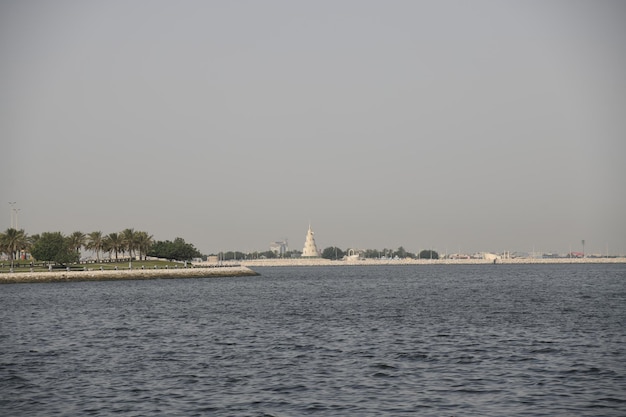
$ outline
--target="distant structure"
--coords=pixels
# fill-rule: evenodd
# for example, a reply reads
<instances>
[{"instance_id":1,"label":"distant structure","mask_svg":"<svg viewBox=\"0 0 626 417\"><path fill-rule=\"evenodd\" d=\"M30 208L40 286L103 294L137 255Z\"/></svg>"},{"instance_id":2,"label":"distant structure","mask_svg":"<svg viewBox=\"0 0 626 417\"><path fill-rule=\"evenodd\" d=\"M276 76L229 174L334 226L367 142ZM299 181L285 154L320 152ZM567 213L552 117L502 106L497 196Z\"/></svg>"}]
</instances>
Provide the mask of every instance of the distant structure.
<instances>
[{"instance_id":1,"label":"distant structure","mask_svg":"<svg viewBox=\"0 0 626 417\"><path fill-rule=\"evenodd\" d=\"M483 259L494 262L501 259L501 256L492 253L484 252L482 255Z\"/></svg>"},{"instance_id":2,"label":"distant structure","mask_svg":"<svg viewBox=\"0 0 626 417\"><path fill-rule=\"evenodd\" d=\"M319 253L314 239L314 231L313 233L310 223L309 226L302 254L301 257L319 257Z\"/></svg>"},{"instance_id":3,"label":"distant structure","mask_svg":"<svg viewBox=\"0 0 626 417\"><path fill-rule=\"evenodd\" d=\"M347 253L344 257L346 261L356 261L360 259L362 252L362 251L357 250L350 248L347 252Z\"/></svg>"},{"instance_id":4,"label":"distant structure","mask_svg":"<svg viewBox=\"0 0 626 417\"><path fill-rule=\"evenodd\" d=\"M270 246L270 250L276 254L277 256L282 257L288 252L288 243L286 238L284 241L276 241L271 243Z\"/></svg>"}]
</instances>

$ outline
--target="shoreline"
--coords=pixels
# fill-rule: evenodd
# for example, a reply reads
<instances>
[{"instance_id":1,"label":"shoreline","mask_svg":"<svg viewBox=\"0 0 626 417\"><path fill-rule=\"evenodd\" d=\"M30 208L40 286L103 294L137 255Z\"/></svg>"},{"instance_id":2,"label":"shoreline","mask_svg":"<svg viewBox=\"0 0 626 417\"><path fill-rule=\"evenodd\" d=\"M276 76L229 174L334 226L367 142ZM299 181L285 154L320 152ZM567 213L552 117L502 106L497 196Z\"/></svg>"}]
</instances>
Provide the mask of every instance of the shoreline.
<instances>
[{"instance_id":1,"label":"shoreline","mask_svg":"<svg viewBox=\"0 0 626 417\"><path fill-rule=\"evenodd\" d=\"M28 283L70 282L93 281L131 280L194 278L207 278L253 276L260 275L248 267L239 264L219 267L210 266L170 269L141 269L107 270L67 271L21 272L12 272L0 273L0 284Z\"/></svg>"},{"instance_id":2,"label":"shoreline","mask_svg":"<svg viewBox=\"0 0 626 417\"><path fill-rule=\"evenodd\" d=\"M271 259L249 260L225 261L220 264L225 265L235 264L252 268L257 267L309 266L365 266L388 265L483 265L494 264L494 260L476 259L439 259L435 260L425 259L369 259L347 260L330 260L321 258L305 259L300 258L298 259ZM495 265L531 264L626 264L626 257L619 257L615 258L535 258L496 259Z\"/></svg>"},{"instance_id":3,"label":"shoreline","mask_svg":"<svg viewBox=\"0 0 626 417\"><path fill-rule=\"evenodd\" d=\"M456 260L446 259L437 260L421 259L369 259L347 260L330 260L321 258L299 259L272 259L223 261L219 264L204 262L188 268L152 269L136 269L69 271L15 272L0 272L0 284L30 283L70 282L93 281L128 280L168 279L187 278L205 278L259 276L260 274L251 268L258 267L301 267L324 266L340 267L363 266L396 266L419 265L494 265L494 261L481 259L460 259ZM497 259L495 265L524 265L534 264L541 265L564 264L626 264L626 256L615 258L564 258L542 259L523 258L513 259Z\"/></svg>"}]
</instances>

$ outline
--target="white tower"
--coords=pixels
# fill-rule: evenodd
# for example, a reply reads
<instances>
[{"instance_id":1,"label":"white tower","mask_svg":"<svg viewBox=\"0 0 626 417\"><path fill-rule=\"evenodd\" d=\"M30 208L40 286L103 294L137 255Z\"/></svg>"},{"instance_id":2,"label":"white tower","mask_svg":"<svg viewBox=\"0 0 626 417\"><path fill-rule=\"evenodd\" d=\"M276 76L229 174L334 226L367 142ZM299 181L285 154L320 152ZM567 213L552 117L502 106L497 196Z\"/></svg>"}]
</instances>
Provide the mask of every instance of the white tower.
<instances>
[{"instance_id":1,"label":"white tower","mask_svg":"<svg viewBox=\"0 0 626 417\"><path fill-rule=\"evenodd\" d=\"M310 224L308 230L306 237L302 257L319 257L318 250L314 238L314 234L312 230Z\"/></svg>"}]
</instances>

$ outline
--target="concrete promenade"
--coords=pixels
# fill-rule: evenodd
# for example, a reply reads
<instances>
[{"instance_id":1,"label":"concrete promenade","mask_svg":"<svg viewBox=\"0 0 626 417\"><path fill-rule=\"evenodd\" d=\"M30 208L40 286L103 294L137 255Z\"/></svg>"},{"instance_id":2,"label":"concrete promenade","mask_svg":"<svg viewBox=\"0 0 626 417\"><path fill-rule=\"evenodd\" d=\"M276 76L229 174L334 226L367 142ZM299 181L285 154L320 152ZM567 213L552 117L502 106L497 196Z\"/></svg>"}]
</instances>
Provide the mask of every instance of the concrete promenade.
<instances>
[{"instance_id":1,"label":"concrete promenade","mask_svg":"<svg viewBox=\"0 0 626 417\"><path fill-rule=\"evenodd\" d=\"M75 281L94 281L117 280L164 279L187 278L231 277L240 276L254 276L259 274L245 266L239 264L228 266L207 266L187 268L153 269L101 270L97 269L84 271L62 271L40 272L8 272L0 274L0 284L23 283L62 282Z\"/></svg>"},{"instance_id":2,"label":"concrete promenade","mask_svg":"<svg viewBox=\"0 0 626 417\"><path fill-rule=\"evenodd\" d=\"M365 266L388 265L471 265L494 264L493 260L477 259L460 259L456 260L448 259L435 260L423 259L400 259L396 260L390 259L375 259L343 260L330 260L319 258L308 259L298 258L296 259L273 259L241 260L233 261L240 265L252 268L259 267L302 266ZM497 259L495 264L609 264L626 264L626 257L613 258L533 258ZM231 262L227 261L221 264L227 265Z\"/></svg>"}]
</instances>

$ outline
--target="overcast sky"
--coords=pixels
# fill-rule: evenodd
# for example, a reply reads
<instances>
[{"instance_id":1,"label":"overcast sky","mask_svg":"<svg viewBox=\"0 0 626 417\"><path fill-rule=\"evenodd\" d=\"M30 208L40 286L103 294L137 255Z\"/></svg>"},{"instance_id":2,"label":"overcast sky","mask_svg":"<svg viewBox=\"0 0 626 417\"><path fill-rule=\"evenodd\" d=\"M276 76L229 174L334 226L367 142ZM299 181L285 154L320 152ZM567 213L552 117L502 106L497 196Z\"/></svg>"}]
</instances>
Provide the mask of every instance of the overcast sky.
<instances>
[{"instance_id":1,"label":"overcast sky","mask_svg":"<svg viewBox=\"0 0 626 417\"><path fill-rule=\"evenodd\" d=\"M205 254L225 250L267 250L271 241L288 238L290 248L301 250L310 221L319 247L434 249L444 252L503 251L580 251L583 238L588 253L626 253L626 3L621 1L171 1L58 1L0 1L0 160L1 230L10 227L11 202L17 202L19 227L32 234L48 231L114 232L127 228L148 231L157 241L181 236Z\"/></svg>"}]
</instances>

